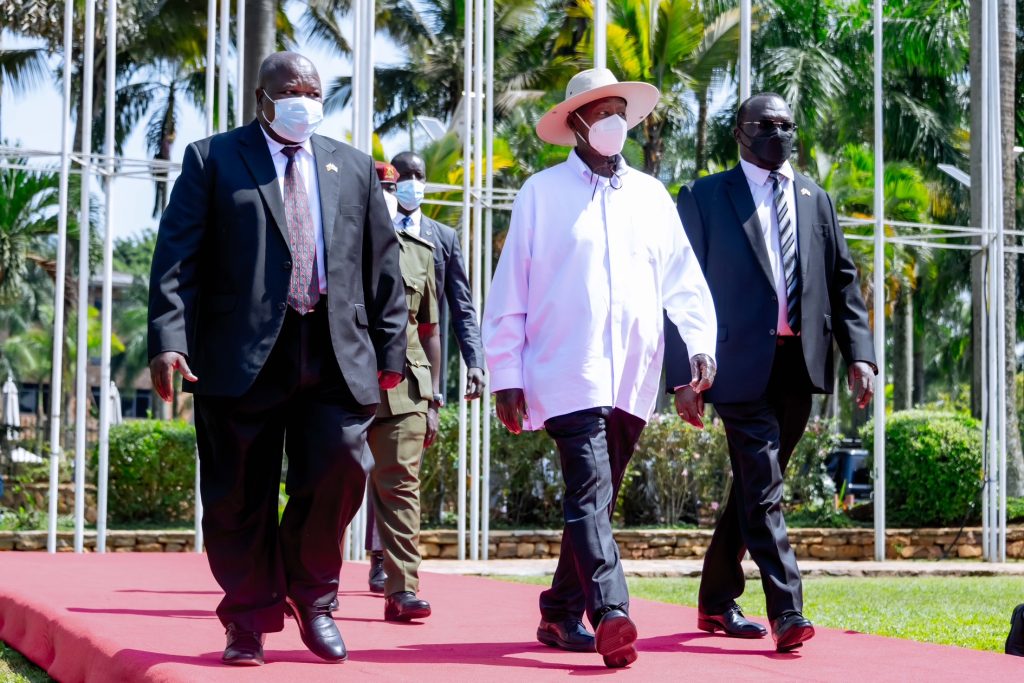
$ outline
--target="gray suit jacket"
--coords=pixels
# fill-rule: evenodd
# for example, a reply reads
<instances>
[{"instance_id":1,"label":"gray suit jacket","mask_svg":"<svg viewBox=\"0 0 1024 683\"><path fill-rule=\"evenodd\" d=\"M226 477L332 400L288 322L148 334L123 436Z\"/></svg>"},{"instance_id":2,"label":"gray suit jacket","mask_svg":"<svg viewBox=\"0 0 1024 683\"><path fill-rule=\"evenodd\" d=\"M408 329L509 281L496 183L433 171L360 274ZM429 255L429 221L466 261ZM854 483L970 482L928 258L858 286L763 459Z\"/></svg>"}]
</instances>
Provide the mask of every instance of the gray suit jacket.
<instances>
[{"instance_id":1,"label":"gray suit jacket","mask_svg":"<svg viewBox=\"0 0 1024 683\"><path fill-rule=\"evenodd\" d=\"M717 352L718 374L712 388L705 395L708 402L734 403L758 399L767 387L775 353L778 304L768 253L747 180L740 165L728 171L710 175L680 189L677 205L686 233L695 252L713 296L718 320ZM872 336L857 275L830 196L806 176L795 174L796 227L800 272L801 338L805 363L814 393L831 393L833 386L833 341L848 364L858 361L875 362ZM688 353L674 326L666 325L666 383L669 388L689 383L691 378Z\"/></svg>"},{"instance_id":2,"label":"gray suit jacket","mask_svg":"<svg viewBox=\"0 0 1024 683\"><path fill-rule=\"evenodd\" d=\"M285 319L291 264L284 204L270 152L257 121L246 126L190 144L160 224L151 273L149 312L149 356L172 350L186 355L198 382L185 388L201 395L240 396L251 386L274 346ZM328 315L333 350L346 382L356 401L367 406L380 401L377 370L404 371L407 312L398 260L399 248L371 157L341 142L315 134L312 139L319 189L325 249Z\"/></svg>"}]
</instances>

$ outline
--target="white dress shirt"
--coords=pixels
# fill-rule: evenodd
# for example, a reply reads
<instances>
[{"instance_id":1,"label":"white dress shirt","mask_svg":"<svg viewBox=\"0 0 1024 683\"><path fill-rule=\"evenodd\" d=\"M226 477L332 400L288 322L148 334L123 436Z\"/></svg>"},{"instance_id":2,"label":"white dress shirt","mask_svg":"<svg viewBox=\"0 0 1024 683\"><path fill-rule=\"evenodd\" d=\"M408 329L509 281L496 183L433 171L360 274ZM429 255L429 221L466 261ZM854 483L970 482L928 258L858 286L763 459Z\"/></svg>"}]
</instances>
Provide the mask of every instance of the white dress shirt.
<instances>
[{"instance_id":1,"label":"white dress shirt","mask_svg":"<svg viewBox=\"0 0 1024 683\"><path fill-rule=\"evenodd\" d=\"M676 324L691 354L716 355L717 323L712 298L668 191L655 178L624 166L620 170L621 188L613 189L607 178L594 174L572 150L567 161L529 177L514 202L511 223L488 296L482 331L492 390L523 388L527 404L526 429L540 429L549 418L593 407L616 407L647 421L658 395L664 349L663 308Z\"/></svg>"},{"instance_id":2,"label":"white dress shirt","mask_svg":"<svg viewBox=\"0 0 1024 683\"><path fill-rule=\"evenodd\" d=\"M393 220L395 229L401 231L403 230L417 237L421 235L421 224L422 212L418 207L416 210L407 216L400 211L397 212ZM405 223L406 217L410 219L408 224Z\"/></svg>"},{"instance_id":3,"label":"white dress shirt","mask_svg":"<svg viewBox=\"0 0 1024 683\"><path fill-rule=\"evenodd\" d=\"M789 325L787 289L782 258L778 218L774 203L773 184L769 177L770 172L742 159L740 163L749 185L767 249L774 279L778 302L777 330L780 336L793 336L794 332ZM788 213L796 238L797 220L794 190L794 171L787 160L778 171L780 175L784 199L788 206ZM797 245L797 258L800 252Z\"/></svg>"},{"instance_id":4,"label":"white dress shirt","mask_svg":"<svg viewBox=\"0 0 1024 683\"><path fill-rule=\"evenodd\" d=\"M316 260L320 294L327 294L327 284L324 258L325 250L324 245L322 217L315 160L309 139L300 146L300 151L295 154L296 163L304 184L314 227L316 243ZM288 158L281 150L286 146L297 146L283 144L271 138L261 126L261 130L267 142L277 175L280 192L283 200L285 176ZM287 234L287 226L281 226Z\"/></svg>"}]
</instances>

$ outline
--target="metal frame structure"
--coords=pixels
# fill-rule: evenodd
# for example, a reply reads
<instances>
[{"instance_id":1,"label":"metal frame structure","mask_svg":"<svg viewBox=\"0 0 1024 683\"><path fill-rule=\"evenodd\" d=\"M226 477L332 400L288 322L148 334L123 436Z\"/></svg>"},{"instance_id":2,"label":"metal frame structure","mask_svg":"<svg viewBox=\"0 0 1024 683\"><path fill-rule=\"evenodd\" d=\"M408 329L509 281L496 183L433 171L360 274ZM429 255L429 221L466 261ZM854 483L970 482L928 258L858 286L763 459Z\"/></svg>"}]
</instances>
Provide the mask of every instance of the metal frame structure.
<instances>
[{"instance_id":1,"label":"metal frame structure","mask_svg":"<svg viewBox=\"0 0 1024 683\"><path fill-rule=\"evenodd\" d=\"M875 0L873 11L875 218L870 220L841 219L846 228L873 226L872 234L850 233L848 238L874 241L874 337L880 373L876 384L885 387L884 251L886 243L977 251L984 260L986 316L983 327L984 403L983 413L984 439L983 546L986 560L1004 562L1006 555L1006 343L1004 323L1004 266L1006 254L1024 254L1024 247L1004 245L1006 235L1024 236L1023 230L1005 231L1002 219L1002 158L998 62L998 3L984 3L981 40L983 125L980 142L983 150L981 226L969 227L905 223L885 220L882 73L884 0ZM105 152L96 155L91 148L92 116L83 116L82 149L73 151L70 84L75 0L65 0L61 143L59 152L0 147L0 167L24 166L6 157L58 157L60 178L54 328L54 339L64 337L63 305L70 175L81 175L79 272L88 272L90 184L93 174L104 179L105 225L103 256L103 297L97 551L105 550L110 411L109 404L110 344L113 178L137 176L167 183L179 164L115 156L114 117L117 0L106 0ZM467 258L477 312L484 306L490 277L493 211L510 209L515 191L493 187L493 128L494 0L466 0L464 23L464 87L462 108L463 186L429 184L428 191L462 191L462 202L436 200L432 203L462 206L462 246ZM470 559L488 559L490 494L490 393L484 393L484 404L459 402L458 558L466 558L468 534ZM372 145L375 0L354 0L353 145L369 153ZM208 0L207 62L205 116L207 134L228 129L230 0L220 3L220 52L217 60L218 0ZM84 551L84 500L87 352L77 353L75 460L75 552ZM61 445L62 344L53 344L50 415L50 481L48 551L56 552L56 494ZM875 559L885 560L885 438L875 440ZM83 77L83 112L92 112L96 0L85 1ZM738 88L742 99L751 93L751 0L741 0ZM595 0L594 65L606 67L607 0ZM88 278L79 278L77 348L87 349L88 309ZM363 552L356 540L365 529L365 515L361 511L351 527L345 549L346 558L360 558ZM244 29L237 30L235 81L242 89ZM198 466L196 478L196 552L202 552L201 505ZM875 434L885 434L885 400L874 401ZM244 23L244 0L236 0L236 26ZM234 120L242 121L241 96L234 100ZM459 388L465 387L467 368L460 361ZM220 115L214 120L215 84Z\"/></svg>"}]
</instances>

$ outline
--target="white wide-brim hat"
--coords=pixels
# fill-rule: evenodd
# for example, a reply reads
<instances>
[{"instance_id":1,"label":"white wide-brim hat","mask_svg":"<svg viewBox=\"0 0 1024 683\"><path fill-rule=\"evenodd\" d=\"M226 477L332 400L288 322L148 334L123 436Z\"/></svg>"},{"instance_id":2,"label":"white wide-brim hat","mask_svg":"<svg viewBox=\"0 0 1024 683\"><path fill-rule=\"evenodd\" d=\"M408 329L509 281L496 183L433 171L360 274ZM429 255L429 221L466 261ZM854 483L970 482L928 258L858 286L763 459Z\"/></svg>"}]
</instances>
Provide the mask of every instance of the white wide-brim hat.
<instances>
[{"instance_id":1,"label":"white wide-brim hat","mask_svg":"<svg viewBox=\"0 0 1024 683\"><path fill-rule=\"evenodd\" d=\"M547 143L565 146L576 146L577 137L568 124L568 116L577 109L591 102L608 97L620 97L626 101L626 119L628 128L633 128L644 120L654 109L660 97L657 87L647 83L631 81L620 83L609 69L589 69L576 74L569 82L566 88L565 100L555 106L544 115L537 124L536 129L537 135Z\"/></svg>"}]
</instances>

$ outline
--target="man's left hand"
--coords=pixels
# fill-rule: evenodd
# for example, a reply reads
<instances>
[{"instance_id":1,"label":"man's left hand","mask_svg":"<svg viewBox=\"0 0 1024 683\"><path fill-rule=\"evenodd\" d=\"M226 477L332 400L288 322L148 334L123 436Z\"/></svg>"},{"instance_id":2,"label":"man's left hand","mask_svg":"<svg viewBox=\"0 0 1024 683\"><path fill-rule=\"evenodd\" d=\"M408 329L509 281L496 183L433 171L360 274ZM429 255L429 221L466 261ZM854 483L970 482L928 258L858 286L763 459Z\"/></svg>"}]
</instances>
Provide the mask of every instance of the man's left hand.
<instances>
[{"instance_id":1,"label":"man's left hand","mask_svg":"<svg viewBox=\"0 0 1024 683\"><path fill-rule=\"evenodd\" d=\"M859 408L864 409L872 399L874 391L874 380L875 372L869 363L862 361L854 362L849 368L848 373L848 388L855 397L855 401Z\"/></svg>"},{"instance_id":2,"label":"man's left hand","mask_svg":"<svg viewBox=\"0 0 1024 683\"><path fill-rule=\"evenodd\" d=\"M690 385L698 395L710 388L713 384L717 370L716 361L706 354L697 354L690 359L691 376L692 378Z\"/></svg>"},{"instance_id":3,"label":"man's left hand","mask_svg":"<svg viewBox=\"0 0 1024 683\"><path fill-rule=\"evenodd\" d=\"M427 425L426 433L424 441L424 447L429 448L433 443L437 436L439 428L439 409L437 403L431 401L429 405L426 417Z\"/></svg>"},{"instance_id":4,"label":"man's left hand","mask_svg":"<svg viewBox=\"0 0 1024 683\"><path fill-rule=\"evenodd\" d=\"M466 387L465 400L470 401L480 398L486 383L484 373L481 368L468 368L467 373L467 382Z\"/></svg>"},{"instance_id":5,"label":"man's left hand","mask_svg":"<svg viewBox=\"0 0 1024 683\"><path fill-rule=\"evenodd\" d=\"M384 370L386 371L378 371L378 377L379 385L382 390L389 390L398 386L402 380L402 375L403 374Z\"/></svg>"}]
</instances>

